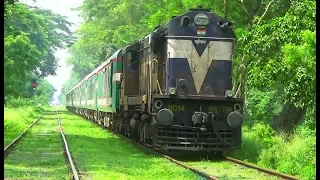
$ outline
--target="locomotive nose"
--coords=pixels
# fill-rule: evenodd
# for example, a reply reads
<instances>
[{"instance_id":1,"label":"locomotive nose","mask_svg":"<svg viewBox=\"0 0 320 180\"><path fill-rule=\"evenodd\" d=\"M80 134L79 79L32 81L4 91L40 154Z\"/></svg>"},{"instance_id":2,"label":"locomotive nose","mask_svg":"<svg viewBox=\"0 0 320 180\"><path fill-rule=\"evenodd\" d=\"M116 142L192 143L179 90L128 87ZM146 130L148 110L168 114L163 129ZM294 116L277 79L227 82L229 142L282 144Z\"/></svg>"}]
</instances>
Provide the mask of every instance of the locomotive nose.
<instances>
[{"instance_id":1,"label":"locomotive nose","mask_svg":"<svg viewBox=\"0 0 320 180\"><path fill-rule=\"evenodd\" d=\"M234 111L230 113L227 118L227 121L230 127L234 128L238 128L242 125L243 121L243 117L240 112L236 111Z\"/></svg>"}]
</instances>

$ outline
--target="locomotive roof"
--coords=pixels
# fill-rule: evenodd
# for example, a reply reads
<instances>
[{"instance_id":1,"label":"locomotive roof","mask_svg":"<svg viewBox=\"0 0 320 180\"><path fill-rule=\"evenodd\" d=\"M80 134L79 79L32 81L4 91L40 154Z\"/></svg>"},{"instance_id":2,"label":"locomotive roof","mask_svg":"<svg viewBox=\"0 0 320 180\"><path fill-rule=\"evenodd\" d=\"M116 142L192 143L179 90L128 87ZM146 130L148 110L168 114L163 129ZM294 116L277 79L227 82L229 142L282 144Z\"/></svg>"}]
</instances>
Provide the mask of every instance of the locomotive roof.
<instances>
[{"instance_id":1,"label":"locomotive roof","mask_svg":"<svg viewBox=\"0 0 320 180\"><path fill-rule=\"evenodd\" d=\"M118 54L123 48L122 48L118 50L110 57L99 66L89 74L81 81L70 90L64 95L66 95L72 91L76 88L80 86L84 81L88 79L95 74L102 68L108 64L114 59L116 58Z\"/></svg>"},{"instance_id":2,"label":"locomotive roof","mask_svg":"<svg viewBox=\"0 0 320 180\"><path fill-rule=\"evenodd\" d=\"M223 22L227 22L231 24L228 20L207 9L190 9L190 10L184 13L174 17L168 21L169 22L164 25L159 27L154 31L161 30L167 29L166 36L171 37L197 37L197 29L198 29L195 24L194 20L197 15L203 14L208 17L209 23L209 24L205 26L206 32L206 34L200 38L207 38L205 37L212 38L235 39L236 37L232 28L228 28L222 29L224 28L219 27L218 22L222 21ZM182 21L185 17L189 18L189 24L187 25L181 25Z\"/></svg>"},{"instance_id":3,"label":"locomotive roof","mask_svg":"<svg viewBox=\"0 0 320 180\"><path fill-rule=\"evenodd\" d=\"M166 24L162 26L157 27L151 34L158 34L161 30L167 29L167 36L178 37L190 37L194 36L198 38L196 34L196 29L194 25L194 19L196 15L200 14L204 14L208 16L210 22L208 26L206 27L207 31L206 35L201 38L209 37L222 38L231 39L235 39L235 34L232 28L222 29L216 24L220 21L227 22L227 19L223 18L220 16L212 12L208 9L190 9L189 11L173 18ZM88 79L93 75L97 73L102 68L108 64L115 58L116 58L118 54L121 50L125 49L134 44L130 44L130 45L122 48L118 50L110 57L98 67L89 74L79 83L70 90L66 94L70 93L73 90L81 85L84 81ZM185 17L190 17L190 26L181 27L181 20ZM151 35L149 34L139 40L138 42L143 43L141 42Z\"/></svg>"}]
</instances>

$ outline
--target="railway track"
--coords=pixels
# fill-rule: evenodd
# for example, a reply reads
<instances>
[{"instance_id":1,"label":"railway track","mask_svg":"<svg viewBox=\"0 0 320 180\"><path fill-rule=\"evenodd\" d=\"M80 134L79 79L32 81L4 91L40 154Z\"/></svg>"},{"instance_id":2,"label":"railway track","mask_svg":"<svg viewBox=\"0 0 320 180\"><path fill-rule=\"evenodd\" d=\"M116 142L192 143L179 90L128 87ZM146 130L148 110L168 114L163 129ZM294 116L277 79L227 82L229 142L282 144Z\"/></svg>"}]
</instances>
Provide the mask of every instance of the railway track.
<instances>
[{"instance_id":1,"label":"railway track","mask_svg":"<svg viewBox=\"0 0 320 180\"><path fill-rule=\"evenodd\" d=\"M42 115L34 122L24 131L16 138L8 145L4 148L4 157L5 159L10 152L14 146L14 145L18 143L27 132L44 116Z\"/></svg>"},{"instance_id":2,"label":"railway track","mask_svg":"<svg viewBox=\"0 0 320 180\"><path fill-rule=\"evenodd\" d=\"M172 162L189 170L199 175L203 178L213 180L218 180L217 178L207 173L192 167L187 165L184 163L169 156L162 153L151 148L133 141L125 137L120 134L113 132L116 135L127 142L130 143L144 152L148 154L155 155L162 157ZM103 128L103 129L107 129L101 125L99 126Z\"/></svg>"},{"instance_id":3,"label":"railway track","mask_svg":"<svg viewBox=\"0 0 320 180\"><path fill-rule=\"evenodd\" d=\"M48 112L43 114L15 139L6 147L4 149L4 158L8 157L7 160L10 161L6 163L13 165L30 164L29 170L24 173L28 174L34 171L32 166L37 163L46 168L43 162L48 162L52 159L52 155L57 159L62 159L58 161L62 162L59 164L65 166L68 161L68 165L71 169L72 178L70 179L80 180L77 169L74 163L70 152L68 146L61 124L61 120L57 111L53 112ZM57 153L57 146L52 149L50 142L55 141L55 145L61 144L62 140L63 151L63 155L60 150L62 156L53 155ZM15 174L19 174L24 171L17 169L12 172L10 172L8 176L15 176ZM53 120L57 120L58 127L59 133L53 128ZM53 115L57 116L46 120L46 122L41 121L45 115L51 116ZM31 162L24 162L20 155L23 154L22 156L28 156L32 157L27 160ZM40 178L36 176L43 176L40 169L38 174L34 174L33 178ZM70 177L70 172L67 167L65 170L65 175ZM27 150L24 146L29 143L29 144L33 144ZM26 136L30 131L35 131L35 132ZM61 179L65 179L65 177L55 177ZM12 164L12 158L16 163ZM56 135L51 133L55 131ZM60 142L59 138L60 133L61 140ZM31 155L36 154L34 158ZM48 139L43 139L44 136ZM63 156L64 155L65 161L63 160ZM48 176L53 175L49 173ZM14 151L12 154L9 152ZM43 131L39 131L40 128ZM44 157L40 156L44 154ZM20 158L22 160L16 160ZM35 125L38 123L37 127ZM35 128L35 130L30 130ZM8 156L10 153L10 158ZM50 127L50 129L46 128ZM17 146L17 148L13 147ZM43 144L43 146L40 145ZM53 161L56 162L56 160Z\"/></svg>"},{"instance_id":4,"label":"railway track","mask_svg":"<svg viewBox=\"0 0 320 180\"><path fill-rule=\"evenodd\" d=\"M194 167L190 166L185 163L165 154L164 154L159 151L147 146L134 142L127 138L117 133L113 132L111 133L113 133L122 139L129 143L133 144L133 145L141 150L146 153L149 154L160 156L168 160L193 172L208 180L218 180L219 178L204 171L198 169ZM248 168L257 170L258 171L266 174L270 176L274 176L280 178L280 179L297 180L301 180L298 178L293 176L278 172L273 170L260 167L240 160L234 158L228 157L222 157L223 161L227 161L234 164L239 164ZM107 129L102 125L98 125L104 129Z\"/></svg>"},{"instance_id":5,"label":"railway track","mask_svg":"<svg viewBox=\"0 0 320 180\"><path fill-rule=\"evenodd\" d=\"M171 156L166 155L160 152L135 142L131 142L129 139L130 143L134 143L135 146L144 151L146 151L145 147L149 149L149 151L155 151L153 152L171 161L172 162L177 164L185 168L190 170L204 178L210 180L218 180L218 178L206 172L200 170L194 167L188 165L176 159ZM273 170L260 167L234 158L228 157L223 157L225 161L227 161L233 163L242 165L252 169L254 169L272 176L275 176L283 179L294 180L301 180L298 178L293 176L278 172ZM118 134L116 134L122 138L128 139Z\"/></svg>"},{"instance_id":6,"label":"railway track","mask_svg":"<svg viewBox=\"0 0 320 180\"><path fill-rule=\"evenodd\" d=\"M264 168L248 163L245 162L234 158L229 157L225 157L225 161L226 160L230 162L235 163L251 168L255 169L261 172L262 172L275 176L277 176L284 179L295 180L299 180L299 178L289 175L272 170Z\"/></svg>"},{"instance_id":7,"label":"railway track","mask_svg":"<svg viewBox=\"0 0 320 180\"><path fill-rule=\"evenodd\" d=\"M74 180L79 180L78 170L77 170L75 165L73 161L73 159L69 150L69 148L64 134L63 131L61 124L61 121L58 113L56 109L57 116L58 126L64 146L64 151L66 156L65 156L67 159L71 168L73 177Z\"/></svg>"},{"instance_id":8,"label":"railway track","mask_svg":"<svg viewBox=\"0 0 320 180\"><path fill-rule=\"evenodd\" d=\"M152 148L138 143L130 140L130 139L127 138L118 133L114 132L111 132L115 135L119 137L123 140L131 144L147 154L152 155L159 156L164 158L172 162L189 170L197 174L203 178L213 180L218 180L217 178L207 173L192 167L187 165L186 164L171 157L153 149ZM98 124L96 125L100 126L103 129L109 131L109 130L102 125ZM92 123L94 123L94 121L90 120Z\"/></svg>"}]
</instances>

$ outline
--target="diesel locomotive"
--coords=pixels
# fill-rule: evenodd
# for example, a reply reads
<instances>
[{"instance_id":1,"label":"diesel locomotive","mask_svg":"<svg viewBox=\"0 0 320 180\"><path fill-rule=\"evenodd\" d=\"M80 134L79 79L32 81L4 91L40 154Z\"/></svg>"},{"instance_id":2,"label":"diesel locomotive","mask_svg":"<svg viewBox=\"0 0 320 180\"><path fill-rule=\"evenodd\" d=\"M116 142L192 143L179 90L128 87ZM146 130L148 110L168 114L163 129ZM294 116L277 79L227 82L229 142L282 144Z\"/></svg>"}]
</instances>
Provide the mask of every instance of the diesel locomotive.
<instances>
[{"instance_id":1,"label":"diesel locomotive","mask_svg":"<svg viewBox=\"0 0 320 180\"><path fill-rule=\"evenodd\" d=\"M236 88L232 87L232 67L233 53L236 37L232 28L232 23L207 9L191 9L182 15L173 17L167 24L156 28L153 32L129 45L118 50L102 64L88 75L78 84L66 93L66 109L75 112L133 140L166 151L194 151L221 152L235 150L241 148L241 129L243 121L242 111L243 100L238 94Z\"/></svg>"}]
</instances>

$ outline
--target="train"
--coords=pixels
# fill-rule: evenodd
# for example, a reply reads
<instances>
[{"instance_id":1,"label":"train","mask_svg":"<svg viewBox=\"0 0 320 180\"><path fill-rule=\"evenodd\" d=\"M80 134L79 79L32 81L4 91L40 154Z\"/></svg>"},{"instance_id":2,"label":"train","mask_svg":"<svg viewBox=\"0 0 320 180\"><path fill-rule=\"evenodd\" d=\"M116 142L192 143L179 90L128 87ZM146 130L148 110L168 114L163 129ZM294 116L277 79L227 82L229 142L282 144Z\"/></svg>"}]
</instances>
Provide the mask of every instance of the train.
<instances>
[{"instance_id":1,"label":"train","mask_svg":"<svg viewBox=\"0 0 320 180\"><path fill-rule=\"evenodd\" d=\"M118 50L65 94L67 110L74 112L134 141L164 151L187 152L209 152L222 153L228 151L233 151L241 148L241 138L243 119L243 109L244 99L239 95L237 87L233 87L232 75L233 65L233 56L236 37L231 22L208 9L200 8L194 8L178 16L172 17L167 24L157 27L149 34Z\"/></svg>"}]
</instances>

